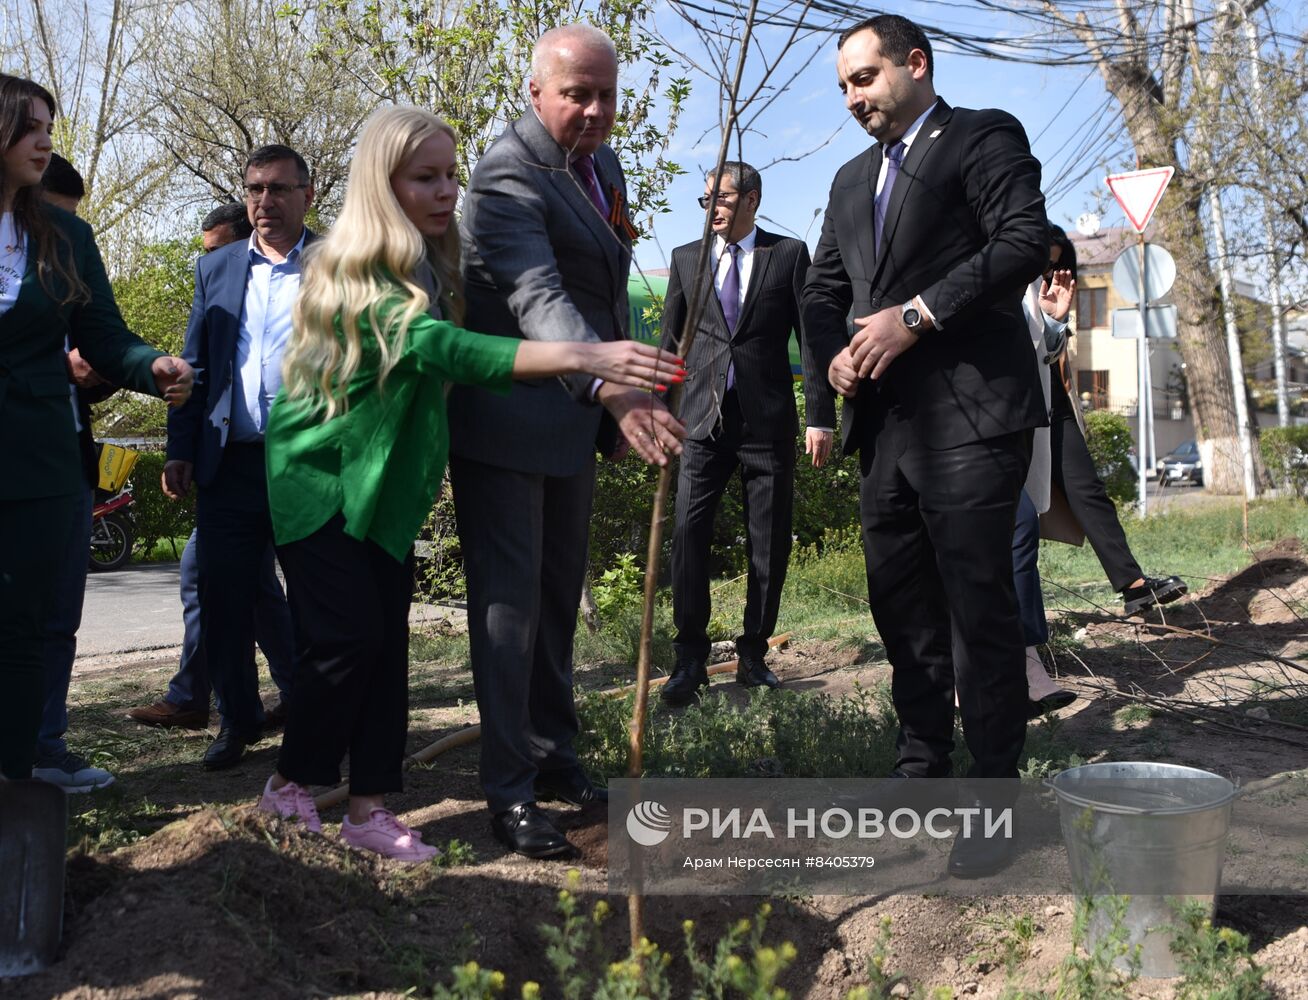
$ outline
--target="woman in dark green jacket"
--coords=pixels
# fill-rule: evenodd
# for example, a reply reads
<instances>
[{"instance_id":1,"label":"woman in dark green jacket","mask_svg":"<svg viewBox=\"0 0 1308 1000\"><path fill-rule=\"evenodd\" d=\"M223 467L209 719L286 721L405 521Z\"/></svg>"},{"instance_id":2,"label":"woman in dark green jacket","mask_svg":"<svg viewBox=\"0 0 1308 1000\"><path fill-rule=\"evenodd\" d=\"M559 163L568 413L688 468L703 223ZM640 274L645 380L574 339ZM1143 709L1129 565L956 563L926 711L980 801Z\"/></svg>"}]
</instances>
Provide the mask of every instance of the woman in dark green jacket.
<instances>
[{"instance_id":1,"label":"woman in dark green jacket","mask_svg":"<svg viewBox=\"0 0 1308 1000\"><path fill-rule=\"evenodd\" d=\"M361 133L340 218L329 234L307 251L292 340L284 356L284 389L271 410L266 436L270 509L297 637L295 693L275 774L268 781L259 804L262 810L297 818L315 832L322 827L306 785L336 783L344 754L350 754L350 805L340 836L350 845L410 863L428 860L438 853L384 807L384 793L399 791L407 729L408 613L412 590L411 546L439 490L448 453L445 388L452 381L507 390L511 381L585 372L608 381L654 389L683 377L680 359L640 343L537 342L471 333L453 324L462 319L458 234L453 215L458 189L454 131L436 116L418 108L387 107L374 114Z\"/></svg>"},{"instance_id":2,"label":"woman in dark green jacket","mask_svg":"<svg viewBox=\"0 0 1308 1000\"><path fill-rule=\"evenodd\" d=\"M84 357L105 378L124 387L164 397L175 405L189 396L193 373L183 360L164 356L131 333L121 319L90 227L74 216L42 201L39 185L50 156L55 101L48 91L29 80L0 73L0 311L0 455L7 472L0 480L0 774L9 779L30 777L42 707L42 628L49 615L60 545L68 538L83 475L66 356L69 339L76 340Z\"/></svg>"}]
</instances>

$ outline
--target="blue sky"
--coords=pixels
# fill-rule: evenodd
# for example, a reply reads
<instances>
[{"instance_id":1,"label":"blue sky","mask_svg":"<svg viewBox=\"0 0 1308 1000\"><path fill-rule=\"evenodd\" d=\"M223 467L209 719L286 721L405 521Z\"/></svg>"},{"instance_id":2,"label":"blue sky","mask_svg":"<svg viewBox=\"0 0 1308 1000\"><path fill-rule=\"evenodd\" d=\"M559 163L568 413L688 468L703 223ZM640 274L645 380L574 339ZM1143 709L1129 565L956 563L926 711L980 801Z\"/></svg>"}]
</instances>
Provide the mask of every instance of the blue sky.
<instances>
[{"instance_id":1,"label":"blue sky","mask_svg":"<svg viewBox=\"0 0 1308 1000\"><path fill-rule=\"evenodd\" d=\"M1110 101L1096 70L1084 65L1045 67L979 58L937 47L935 78L937 93L955 107L1000 107L1021 119L1043 168L1051 219L1070 228L1081 212L1098 209L1106 226L1124 224L1124 217L1103 183L1105 161L1118 170L1135 166L1123 139L1116 103ZM745 136L742 158L758 167L811 150L834 135L829 144L799 162L779 162L764 169L760 225L775 231L806 237L810 247L816 242L829 185L839 166L865 149L872 140L845 111L835 72L835 36L826 34L792 51L773 79L787 80L797 72L784 93L760 116L755 133ZM718 87L698 72L692 75L692 96L674 141L672 156L688 173L674 181L667 194L674 211L655 220L654 239L643 240L635 254L643 268L663 268L673 247L699 238L704 218L694 199L703 191L703 172L715 162L718 146ZM935 4L908 4L898 11L927 23L948 23L949 29L1005 37L1030 31L1029 22L981 8ZM664 9L658 21L665 34L687 52L699 51L699 43L673 12ZM774 53L780 49L775 32L762 43Z\"/></svg>"}]
</instances>

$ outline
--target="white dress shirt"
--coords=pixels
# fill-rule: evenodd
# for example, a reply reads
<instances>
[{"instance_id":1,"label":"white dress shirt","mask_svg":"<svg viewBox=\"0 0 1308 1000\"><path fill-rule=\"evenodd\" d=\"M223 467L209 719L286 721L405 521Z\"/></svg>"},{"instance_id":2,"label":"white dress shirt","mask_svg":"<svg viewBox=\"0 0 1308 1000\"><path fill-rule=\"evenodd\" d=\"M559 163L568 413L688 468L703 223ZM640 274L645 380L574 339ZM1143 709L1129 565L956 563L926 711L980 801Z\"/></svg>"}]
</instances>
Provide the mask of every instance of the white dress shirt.
<instances>
[{"instance_id":1,"label":"white dress shirt","mask_svg":"<svg viewBox=\"0 0 1308 1000\"><path fill-rule=\"evenodd\" d=\"M906 159L914 141L926 119L936 107L939 101L935 101L912 123L898 141L903 143L905 147L902 159ZM883 154L876 187L876 196L880 195L885 182L889 161L887 156ZM942 325L937 321L924 301L919 300L922 311L930 322L938 329L943 329Z\"/></svg>"}]
</instances>

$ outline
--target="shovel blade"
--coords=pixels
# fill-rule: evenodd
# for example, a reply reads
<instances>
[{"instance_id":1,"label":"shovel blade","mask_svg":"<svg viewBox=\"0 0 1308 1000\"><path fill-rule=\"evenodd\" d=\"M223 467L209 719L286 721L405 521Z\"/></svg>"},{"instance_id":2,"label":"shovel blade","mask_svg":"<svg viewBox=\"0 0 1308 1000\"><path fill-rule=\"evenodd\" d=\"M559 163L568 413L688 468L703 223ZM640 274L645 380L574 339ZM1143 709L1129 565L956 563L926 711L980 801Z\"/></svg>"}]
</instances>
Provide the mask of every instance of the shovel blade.
<instances>
[{"instance_id":1,"label":"shovel blade","mask_svg":"<svg viewBox=\"0 0 1308 1000\"><path fill-rule=\"evenodd\" d=\"M0 977L24 976L44 969L55 959L60 942L63 910L67 815L66 796L61 789L44 781L0 781Z\"/></svg>"}]
</instances>

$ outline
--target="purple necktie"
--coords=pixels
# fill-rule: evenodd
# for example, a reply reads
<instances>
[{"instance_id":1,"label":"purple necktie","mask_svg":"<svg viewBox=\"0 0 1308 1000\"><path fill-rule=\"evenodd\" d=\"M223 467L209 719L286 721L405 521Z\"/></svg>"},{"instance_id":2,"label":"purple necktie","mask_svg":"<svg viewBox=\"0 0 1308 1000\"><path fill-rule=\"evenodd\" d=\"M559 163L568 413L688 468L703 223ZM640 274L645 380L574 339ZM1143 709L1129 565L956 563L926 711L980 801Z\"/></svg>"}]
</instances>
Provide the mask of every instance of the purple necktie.
<instances>
[{"instance_id":1,"label":"purple necktie","mask_svg":"<svg viewBox=\"0 0 1308 1000\"><path fill-rule=\"evenodd\" d=\"M586 155L573 160L572 165L582 180L585 189L590 199L602 216L607 216L607 207L598 180L593 161L593 155Z\"/></svg>"},{"instance_id":2,"label":"purple necktie","mask_svg":"<svg viewBox=\"0 0 1308 1000\"><path fill-rule=\"evenodd\" d=\"M886 213L894 185L898 175L906 146L900 141L890 146L886 153L886 170L884 182L875 202L874 213L874 236L875 246L879 254Z\"/></svg>"},{"instance_id":3,"label":"purple necktie","mask_svg":"<svg viewBox=\"0 0 1308 1000\"><path fill-rule=\"evenodd\" d=\"M739 317L740 299L739 244L729 244L726 248L731 257L731 262L718 293L725 321L729 332L734 334ZM725 388L729 390L734 387L734 361L729 364Z\"/></svg>"}]
</instances>

